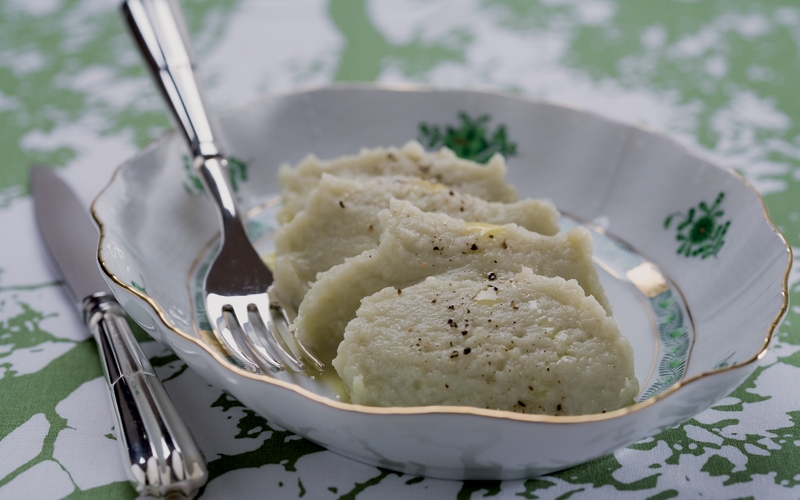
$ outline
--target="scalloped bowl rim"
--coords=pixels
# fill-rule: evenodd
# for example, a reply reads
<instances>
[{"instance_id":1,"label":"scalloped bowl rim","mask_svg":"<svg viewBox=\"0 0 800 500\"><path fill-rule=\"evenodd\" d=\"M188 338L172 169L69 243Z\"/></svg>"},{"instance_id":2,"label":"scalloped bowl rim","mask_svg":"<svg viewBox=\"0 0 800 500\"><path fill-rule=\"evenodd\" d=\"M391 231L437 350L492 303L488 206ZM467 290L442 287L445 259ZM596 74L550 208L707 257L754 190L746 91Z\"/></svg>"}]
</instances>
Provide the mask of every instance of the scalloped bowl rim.
<instances>
[{"instance_id":1,"label":"scalloped bowl rim","mask_svg":"<svg viewBox=\"0 0 800 500\"><path fill-rule=\"evenodd\" d=\"M373 89L403 92L424 92L473 91L505 97L528 103L539 102L588 114L610 123L635 128L666 139L683 150L687 154L718 168L742 182L756 195L761 204L765 221L781 240L788 254L787 266L782 279L782 301L780 309L772 321L758 352L741 362L714 370L705 371L681 380L662 392L636 404L605 413L573 416L557 416L533 414L521 414L505 411L462 406L374 407L341 402L318 395L293 383L275 379L267 375L250 373L233 365L220 354L200 339L183 331L172 323L159 303L150 297L119 279L109 267L104 259L105 225L96 208L98 202L114 182L122 169L136 158L151 149L157 148L161 142L171 139L177 132L173 129L167 130L117 167L108 183L92 202L91 213L100 230L97 252L97 260L106 279L148 304L168 330L200 347L218 363L238 377L244 377L290 390L306 398L333 408L350 412L383 415L409 415L438 414L469 415L526 422L569 424L610 420L648 408L673 395L685 386L704 378L742 369L762 358L766 353L773 335L788 309L788 282L793 260L791 248L784 236L771 219L764 199L744 177L733 169L679 143L665 133L640 124L634 124L611 118L580 107L546 99L534 99L478 87L462 88L446 88L412 84L336 84L304 87L291 91L264 95L228 110L224 114L229 115L257 104L285 97L329 89Z\"/></svg>"}]
</instances>

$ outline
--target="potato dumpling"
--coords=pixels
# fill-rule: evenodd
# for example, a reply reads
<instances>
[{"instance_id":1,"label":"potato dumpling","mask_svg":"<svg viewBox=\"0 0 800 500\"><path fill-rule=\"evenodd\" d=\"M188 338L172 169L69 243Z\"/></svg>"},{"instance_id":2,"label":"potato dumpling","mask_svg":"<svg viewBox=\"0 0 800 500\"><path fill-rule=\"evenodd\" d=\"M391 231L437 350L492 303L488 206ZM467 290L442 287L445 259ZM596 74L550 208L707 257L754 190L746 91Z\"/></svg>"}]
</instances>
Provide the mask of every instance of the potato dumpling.
<instances>
[{"instance_id":1,"label":"potato dumpling","mask_svg":"<svg viewBox=\"0 0 800 500\"><path fill-rule=\"evenodd\" d=\"M514 224L499 225L465 222L443 214L423 212L406 201L392 200L389 209L380 212L379 217L384 228L378 248L366 251L318 275L299 307L295 328L298 339L328 362L333 358L348 322L353 319L362 299L388 287L403 288L420 282L428 277L458 270L461 274L476 277L491 273L520 272L524 266L541 275L576 280L586 294L593 296L608 314L611 310L592 261L592 242L590 234L583 228L576 228L566 233L546 236L531 232Z\"/></svg>"},{"instance_id":2,"label":"potato dumpling","mask_svg":"<svg viewBox=\"0 0 800 500\"><path fill-rule=\"evenodd\" d=\"M417 141L410 141L402 147L363 149L358 155L341 157L331 160L321 160L311 154L294 167L287 165L281 166L278 173L283 201L283 205L279 218L280 222L288 222L305 206L308 194L316 187L323 173L327 173L344 178L361 178L394 175L411 176L434 180L465 193L491 201L513 202L518 199L515 188L504 180L507 170L503 156L496 153L486 165L459 158L447 147L434 152L426 152Z\"/></svg>"},{"instance_id":3,"label":"potato dumpling","mask_svg":"<svg viewBox=\"0 0 800 500\"><path fill-rule=\"evenodd\" d=\"M333 365L343 380L353 403L377 406L461 405L536 414L573 415L607 412L629 405L638 391L631 346L621 334L618 326L593 296L586 296L576 281L536 275L526 267L519 273L491 273L476 280L440 275L403 289L388 287L363 299L354 319L347 326Z\"/></svg>"},{"instance_id":4,"label":"potato dumpling","mask_svg":"<svg viewBox=\"0 0 800 500\"><path fill-rule=\"evenodd\" d=\"M532 231L548 235L557 234L559 214L554 205L545 201L529 199L509 203L489 202L430 180L408 176L390 176L359 179L342 178L323 173L317 185L308 195L305 208L276 231L275 290L296 309L319 272L323 272L351 257L377 247L383 227L378 215L379 210L388 208L391 198L406 200L423 211L444 213L459 219L496 224L513 223Z\"/></svg>"}]
</instances>

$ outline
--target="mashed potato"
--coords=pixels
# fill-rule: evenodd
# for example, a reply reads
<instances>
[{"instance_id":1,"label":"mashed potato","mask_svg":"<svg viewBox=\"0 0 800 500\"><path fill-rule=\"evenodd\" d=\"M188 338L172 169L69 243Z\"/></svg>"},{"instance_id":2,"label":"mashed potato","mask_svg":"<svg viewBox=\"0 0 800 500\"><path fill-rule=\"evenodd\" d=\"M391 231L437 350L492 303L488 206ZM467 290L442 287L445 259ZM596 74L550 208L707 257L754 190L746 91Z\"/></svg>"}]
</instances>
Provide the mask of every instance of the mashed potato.
<instances>
[{"instance_id":1,"label":"mashed potato","mask_svg":"<svg viewBox=\"0 0 800 500\"><path fill-rule=\"evenodd\" d=\"M552 235L558 232L558 212L552 203L529 199L511 203L489 202L471 195L461 193L440 183L416 177L404 176L388 176L360 179L342 178L323 173L317 185L307 196L305 208L294 216L291 221L280 227L275 236L276 254L275 273L275 290L296 309L318 274L342 263L345 259L377 247L383 226L378 216L379 211L388 207L392 198L406 200L423 211L444 213L459 219L495 224L512 223L541 234Z\"/></svg>"},{"instance_id":2,"label":"mashed potato","mask_svg":"<svg viewBox=\"0 0 800 500\"><path fill-rule=\"evenodd\" d=\"M493 273L520 272L524 266L540 275L575 280L585 293L593 297L610 314L610 306L602 288L592 260L592 242L590 234L583 228L575 228L567 233L547 236L531 232L514 224L492 225L465 222L443 214L423 212L407 201L391 200L390 208L378 214L383 228L378 248L366 251L320 274L300 305L295 325L297 338L328 362L335 356L346 326L355 316L361 300L389 286L400 289L421 282L427 277L455 271L473 279Z\"/></svg>"},{"instance_id":3,"label":"mashed potato","mask_svg":"<svg viewBox=\"0 0 800 500\"><path fill-rule=\"evenodd\" d=\"M593 296L587 297L576 281L540 276L523 267L521 272L504 277L493 273L474 280L433 276L400 292L394 287L388 287L363 299L356 318L349 322L333 364L342 378L353 403L380 406L464 405L536 414L575 415L610 411L631 404L639 389L634 373L632 349L617 325Z\"/></svg>"},{"instance_id":4,"label":"mashed potato","mask_svg":"<svg viewBox=\"0 0 800 500\"><path fill-rule=\"evenodd\" d=\"M484 165L458 158L451 150L444 148L428 154L417 141L412 141L400 148L386 148L364 149L356 156L344 156L330 161L320 160L311 154L294 167L285 165L280 168L278 174L282 189L283 207L279 217L280 222L288 222L294 215L305 207L307 196L317 185L324 172L344 178L360 178L390 175L412 176L435 180L466 194L470 194L491 201L513 202L517 200L516 190L503 180L507 170L503 156L496 154Z\"/></svg>"}]
</instances>

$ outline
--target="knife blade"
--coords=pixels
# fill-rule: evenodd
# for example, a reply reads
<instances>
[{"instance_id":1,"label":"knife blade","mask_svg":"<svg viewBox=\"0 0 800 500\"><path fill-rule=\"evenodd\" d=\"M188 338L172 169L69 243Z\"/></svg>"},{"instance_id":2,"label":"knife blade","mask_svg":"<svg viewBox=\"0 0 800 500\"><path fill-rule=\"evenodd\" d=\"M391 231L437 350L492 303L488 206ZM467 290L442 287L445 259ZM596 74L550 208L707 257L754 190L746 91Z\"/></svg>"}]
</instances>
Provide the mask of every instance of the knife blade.
<instances>
[{"instance_id":1,"label":"knife blade","mask_svg":"<svg viewBox=\"0 0 800 500\"><path fill-rule=\"evenodd\" d=\"M63 277L68 293L78 308L86 325L97 342L110 390L112 406L117 420L118 436L129 481L139 494L158 497L175 496L193 497L207 480L208 474L205 461L194 440L130 330L124 311L101 276L96 258L98 233L86 210L68 185L48 167L36 166L31 169L31 185L37 222L55 270Z\"/></svg>"}]
</instances>

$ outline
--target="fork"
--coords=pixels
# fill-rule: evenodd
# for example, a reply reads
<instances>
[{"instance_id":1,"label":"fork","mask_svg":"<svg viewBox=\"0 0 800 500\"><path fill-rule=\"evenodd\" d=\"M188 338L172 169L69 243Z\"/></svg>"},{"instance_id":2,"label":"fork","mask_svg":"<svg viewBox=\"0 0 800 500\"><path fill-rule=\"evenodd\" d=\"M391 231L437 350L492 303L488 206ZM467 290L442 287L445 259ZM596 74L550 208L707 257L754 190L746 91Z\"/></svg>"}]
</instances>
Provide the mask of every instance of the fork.
<instances>
[{"instance_id":1,"label":"fork","mask_svg":"<svg viewBox=\"0 0 800 500\"><path fill-rule=\"evenodd\" d=\"M216 336L249 372L280 372L288 365L296 372L306 372L308 362L315 370L322 371L325 366L295 338L288 327L293 319L293 313L286 304L269 295L269 288L273 281L273 275L263 262L248 239L237 202L226 176L227 161L217 143L203 94L194 73L188 34L178 3L174 0L123 0L121 7L123 16L150 72L193 156L193 165L218 208L221 231L220 249L205 278L204 291L206 313Z\"/></svg>"}]
</instances>

